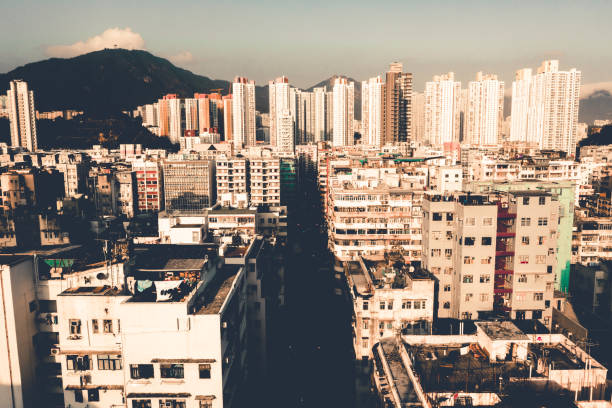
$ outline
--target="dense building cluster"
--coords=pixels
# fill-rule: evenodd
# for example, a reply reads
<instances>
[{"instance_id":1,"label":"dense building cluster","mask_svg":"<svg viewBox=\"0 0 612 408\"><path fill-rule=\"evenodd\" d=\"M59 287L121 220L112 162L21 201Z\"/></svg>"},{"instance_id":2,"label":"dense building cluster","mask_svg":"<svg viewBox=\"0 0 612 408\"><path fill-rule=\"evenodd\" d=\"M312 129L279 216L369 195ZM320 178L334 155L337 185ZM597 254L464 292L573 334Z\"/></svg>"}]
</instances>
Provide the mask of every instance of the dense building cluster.
<instances>
[{"instance_id":1,"label":"dense building cluster","mask_svg":"<svg viewBox=\"0 0 612 408\"><path fill-rule=\"evenodd\" d=\"M307 91L293 88L284 75L269 82L269 113L255 112L255 82L236 76L228 96L215 89L186 98L171 93L130 113L153 133L178 145L177 153L127 143L116 149L96 145L86 150L38 150L34 92L22 81L13 81L2 105L11 120L11 145L0 144L0 268L2 308L0 334L0 399L13 407L52 407L205 408L232 407L248 382L266 382L273 334L270 318L285 305L284 281L289 257L308 248L298 235L313 228L327 247L324 261L336 295L349 312L357 381L366 377L366 393L383 407L505 406L527 391L537 395L555 394L560 406L606 406L607 354L591 355L593 320L612 323L612 145L577 149L580 70L560 71L558 61L545 61L534 76L529 68L518 71L512 87L512 113L504 117L504 83L494 74L478 73L465 90L452 72L432 78L421 95L413 91L413 76L394 62L386 73L358 84L338 76L329 90L324 86ZM316 225L300 225L300 203L309 202L321 218ZM361 106L355 106L355 92L361 91ZM356 398L368 400L356 385Z\"/></svg>"}]
</instances>

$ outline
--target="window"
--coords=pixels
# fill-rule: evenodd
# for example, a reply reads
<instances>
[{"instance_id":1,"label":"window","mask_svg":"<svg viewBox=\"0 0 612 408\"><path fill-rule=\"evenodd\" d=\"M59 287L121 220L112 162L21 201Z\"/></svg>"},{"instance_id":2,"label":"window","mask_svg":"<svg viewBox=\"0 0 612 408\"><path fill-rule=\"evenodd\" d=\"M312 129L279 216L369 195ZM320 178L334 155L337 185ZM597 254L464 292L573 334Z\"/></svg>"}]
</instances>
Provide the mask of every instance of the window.
<instances>
[{"instance_id":1,"label":"window","mask_svg":"<svg viewBox=\"0 0 612 408\"><path fill-rule=\"evenodd\" d=\"M91 366L90 363L90 359L88 355L78 356L80 355L68 355L66 362L68 370L77 371L83 371L90 370Z\"/></svg>"},{"instance_id":2,"label":"window","mask_svg":"<svg viewBox=\"0 0 612 408\"><path fill-rule=\"evenodd\" d=\"M446 231L446 239L448 240L452 240L453 238L453 236L452 231Z\"/></svg>"},{"instance_id":3,"label":"window","mask_svg":"<svg viewBox=\"0 0 612 408\"><path fill-rule=\"evenodd\" d=\"M70 319L69 322L70 330L70 334L73 335L80 335L81 333L81 320L79 319Z\"/></svg>"},{"instance_id":4,"label":"window","mask_svg":"<svg viewBox=\"0 0 612 408\"><path fill-rule=\"evenodd\" d=\"M485 246L490 246L492 243L492 238L490 237L482 237L481 242L482 245Z\"/></svg>"},{"instance_id":5,"label":"window","mask_svg":"<svg viewBox=\"0 0 612 408\"><path fill-rule=\"evenodd\" d=\"M432 234L433 239L436 240L440 240L441 238L441 232L439 231L433 231Z\"/></svg>"},{"instance_id":6,"label":"window","mask_svg":"<svg viewBox=\"0 0 612 408\"><path fill-rule=\"evenodd\" d=\"M383 301L381 301L379 307L380 310L385 310L386 303Z\"/></svg>"},{"instance_id":7,"label":"window","mask_svg":"<svg viewBox=\"0 0 612 408\"><path fill-rule=\"evenodd\" d=\"M547 226L548 224L548 219L545 217L539 217L538 220L538 226Z\"/></svg>"},{"instance_id":8,"label":"window","mask_svg":"<svg viewBox=\"0 0 612 408\"><path fill-rule=\"evenodd\" d=\"M449 275L451 275L453 272L453 268L451 267L446 267L444 270L444 274Z\"/></svg>"},{"instance_id":9,"label":"window","mask_svg":"<svg viewBox=\"0 0 612 408\"><path fill-rule=\"evenodd\" d=\"M92 332L95 333L99 333L99 329L98 320L96 319L92 319Z\"/></svg>"},{"instance_id":10,"label":"window","mask_svg":"<svg viewBox=\"0 0 612 408\"><path fill-rule=\"evenodd\" d=\"M394 322L391 321L387 322L387 329L393 329L393 323Z\"/></svg>"},{"instance_id":11,"label":"window","mask_svg":"<svg viewBox=\"0 0 612 408\"><path fill-rule=\"evenodd\" d=\"M441 268L442 267L432 267L431 270L432 273L436 275L439 274L440 274Z\"/></svg>"},{"instance_id":12,"label":"window","mask_svg":"<svg viewBox=\"0 0 612 408\"><path fill-rule=\"evenodd\" d=\"M160 364L160 370L161 378L178 378L176 379L184 378L184 371L183 364Z\"/></svg>"},{"instance_id":13,"label":"window","mask_svg":"<svg viewBox=\"0 0 612 408\"><path fill-rule=\"evenodd\" d=\"M450 309L450 302L446 302L443 304L443 308L446 309Z\"/></svg>"},{"instance_id":14,"label":"window","mask_svg":"<svg viewBox=\"0 0 612 408\"><path fill-rule=\"evenodd\" d=\"M199 408L212 408L212 401L208 400L200 400L199 403Z\"/></svg>"},{"instance_id":15,"label":"window","mask_svg":"<svg viewBox=\"0 0 612 408\"><path fill-rule=\"evenodd\" d=\"M447 213L446 214L446 220L449 221L453 221L454 216L453 213L449 212Z\"/></svg>"},{"instance_id":16,"label":"window","mask_svg":"<svg viewBox=\"0 0 612 408\"><path fill-rule=\"evenodd\" d=\"M165 399L160 399L159 402L159 407L162 408L185 408L186 404L184 400Z\"/></svg>"},{"instance_id":17,"label":"window","mask_svg":"<svg viewBox=\"0 0 612 408\"><path fill-rule=\"evenodd\" d=\"M445 255L446 259L450 259L452 256L452 249L447 248L446 250L445 248Z\"/></svg>"},{"instance_id":18,"label":"window","mask_svg":"<svg viewBox=\"0 0 612 408\"><path fill-rule=\"evenodd\" d=\"M523 197L523 201L522 199L523 205L529 205L529 197Z\"/></svg>"},{"instance_id":19,"label":"window","mask_svg":"<svg viewBox=\"0 0 612 408\"><path fill-rule=\"evenodd\" d=\"M362 323L362 327L365 331L366 330L369 328L369 320L367 319L363 319Z\"/></svg>"},{"instance_id":20,"label":"window","mask_svg":"<svg viewBox=\"0 0 612 408\"><path fill-rule=\"evenodd\" d=\"M131 379L139 379L154 378L153 364L130 364Z\"/></svg>"},{"instance_id":21,"label":"window","mask_svg":"<svg viewBox=\"0 0 612 408\"><path fill-rule=\"evenodd\" d=\"M384 330L385 326L385 325L384 321L380 321L382 322L379 322L379 328L380 330Z\"/></svg>"},{"instance_id":22,"label":"window","mask_svg":"<svg viewBox=\"0 0 612 408\"><path fill-rule=\"evenodd\" d=\"M529 256L527 255L523 255L519 256L519 262L522 264L528 264L529 262Z\"/></svg>"},{"instance_id":23,"label":"window","mask_svg":"<svg viewBox=\"0 0 612 408\"><path fill-rule=\"evenodd\" d=\"M485 217L487 218L483 218L483 225L486 226L491 226L493 222L493 219L490 217Z\"/></svg>"},{"instance_id":24,"label":"window","mask_svg":"<svg viewBox=\"0 0 612 408\"><path fill-rule=\"evenodd\" d=\"M441 249L431 249L431 256L434 257L440 257L441 255Z\"/></svg>"},{"instance_id":25,"label":"window","mask_svg":"<svg viewBox=\"0 0 612 408\"><path fill-rule=\"evenodd\" d=\"M542 196L543 197L539 197L539 205L545 205L546 203L546 197Z\"/></svg>"},{"instance_id":26,"label":"window","mask_svg":"<svg viewBox=\"0 0 612 408\"><path fill-rule=\"evenodd\" d=\"M35 312L38 308L38 306L36 300L29 302L29 311L31 312Z\"/></svg>"},{"instance_id":27,"label":"window","mask_svg":"<svg viewBox=\"0 0 612 408\"><path fill-rule=\"evenodd\" d=\"M122 364L121 355L97 355L98 365L98 370L118 370L122 369Z\"/></svg>"},{"instance_id":28,"label":"window","mask_svg":"<svg viewBox=\"0 0 612 408\"><path fill-rule=\"evenodd\" d=\"M536 255L536 264L545 264L546 262L546 256L544 255Z\"/></svg>"},{"instance_id":29,"label":"window","mask_svg":"<svg viewBox=\"0 0 612 408\"><path fill-rule=\"evenodd\" d=\"M88 401L93 402L99 401L99 389L90 389L86 392L88 393Z\"/></svg>"},{"instance_id":30,"label":"window","mask_svg":"<svg viewBox=\"0 0 612 408\"><path fill-rule=\"evenodd\" d=\"M202 379L210 379L211 377L211 365L209 364L199 364L199 378Z\"/></svg>"},{"instance_id":31,"label":"window","mask_svg":"<svg viewBox=\"0 0 612 408\"><path fill-rule=\"evenodd\" d=\"M475 224L475 218L473 217L466 217L465 221L465 225L468 226L474 226Z\"/></svg>"},{"instance_id":32,"label":"window","mask_svg":"<svg viewBox=\"0 0 612 408\"><path fill-rule=\"evenodd\" d=\"M364 348L368 348L369 344L369 342L368 338L364 338L366 339L362 339L362 347Z\"/></svg>"},{"instance_id":33,"label":"window","mask_svg":"<svg viewBox=\"0 0 612 408\"><path fill-rule=\"evenodd\" d=\"M480 283L489 283L490 281L490 275L480 275Z\"/></svg>"},{"instance_id":34,"label":"window","mask_svg":"<svg viewBox=\"0 0 612 408\"><path fill-rule=\"evenodd\" d=\"M433 212L435 213L432 213L432 220L435 221L441 221L442 219L442 213L437 212Z\"/></svg>"},{"instance_id":35,"label":"window","mask_svg":"<svg viewBox=\"0 0 612 408\"><path fill-rule=\"evenodd\" d=\"M402 309L411 309L412 307L412 301L408 300L403 300L402 303Z\"/></svg>"},{"instance_id":36,"label":"window","mask_svg":"<svg viewBox=\"0 0 612 408\"><path fill-rule=\"evenodd\" d=\"M463 278L463 283L473 283L473 275L464 275Z\"/></svg>"},{"instance_id":37,"label":"window","mask_svg":"<svg viewBox=\"0 0 612 408\"><path fill-rule=\"evenodd\" d=\"M522 236L521 241L522 244L525 245L529 245L530 240L529 237L530 236Z\"/></svg>"},{"instance_id":38,"label":"window","mask_svg":"<svg viewBox=\"0 0 612 408\"><path fill-rule=\"evenodd\" d=\"M473 294L469 293L468 292L465 296L465 301L467 302L471 301L472 297L473 299Z\"/></svg>"},{"instance_id":39,"label":"window","mask_svg":"<svg viewBox=\"0 0 612 408\"><path fill-rule=\"evenodd\" d=\"M527 281L527 276L526 274L522 274L518 276L518 282L521 283L526 283Z\"/></svg>"},{"instance_id":40,"label":"window","mask_svg":"<svg viewBox=\"0 0 612 408\"><path fill-rule=\"evenodd\" d=\"M113 326L112 320L103 320L103 329L104 333L112 333L113 331L112 325Z\"/></svg>"},{"instance_id":41,"label":"window","mask_svg":"<svg viewBox=\"0 0 612 408\"><path fill-rule=\"evenodd\" d=\"M368 310L369 308L369 303L368 301L364 301L363 304L363 310Z\"/></svg>"},{"instance_id":42,"label":"window","mask_svg":"<svg viewBox=\"0 0 612 408\"><path fill-rule=\"evenodd\" d=\"M475 238L473 237L465 237L464 240L464 245L467 246L474 246L475 244Z\"/></svg>"},{"instance_id":43,"label":"window","mask_svg":"<svg viewBox=\"0 0 612 408\"><path fill-rule=\"evenodd\" d=\"M543 236L538 236L538 245L543 245L544 243L544 241L545 237Z\"/></svg>"},{"instance_id":44,"label":"window","mask_svg":"<svg viewBox=\"0 0 612 408\"><path fill-rule=\"evenodd\" d=\"M474 262L474 258L469 256L464 256L464 264L473 264Z\"/></svg>"},{"instance_id":45,"label":"window","mask_svg":"<svg viewBox=\"0 0 612 408\"><path fill-rule=\"evenodd\" d=\"M536 292L533 297L534 301L542 301L543 299L543 293L541 292Z\"/></svg>"},{"instance_id":46,"label":"window","mask_svg":"<svg viewBox=\"0 0 612 408\"><path fill-rule=\"evenodd\" d=\"M389 300L387 303L387 309L389 310L393 310L393 300Z\"/></svg>"},{"instance_id":47,"label":"window","mask_svg":"<svg viewBox=\"0 0 612 408\"><path fill-rule=\"evenodd\" d=\"M486 293L481 293L480 296L480 300L481 302L485 302L488 301L488 294Z\"/></svg>"},{"instance_id":48,"label":"window","mask_svg":"<svg viewBox=\"0 0 612 408\"><path fill-rule=\"evenodd\" d=\"M525 217L521 218L521 226L525 227L526 226L530 226L531 219L528 217Z\"/></svg>"},{"instance_id":49,"label":"window","mask_svg":"<svg viewBox=\"0 0 612 408\"><path fill-rule=\"evenodd\" d=\"M81 390L74 390L75 402L83 402L83 391Z\"/></svg>"},{"instance_id":50,"label":"window","mask_svg":"<svg viewBox=\"0 0 612 408\"><path fill-rule=\"evenodd\" d=\"M540 310L535 310L533 311L532 312L532 319L541 319L542 317L542 311Z\"/></svg>"},{"instance_id":51,"label":"window","mask_svg":"<svg viewBox=\"0 0 612 408\"><path fill-rule=\"evenodd\" d=\"M450 292L451 290L451 285L447 284L448 285L444 285L444 292Z\"/></svg>"},{"instance_id":52,"label":"window","mask_svg":"<svg viewBox=\"0 0 612 408\"><path fill-rule=\"evenodd\" d=\"M423 301L415 300L413 303L414 309L424 309L425 307L425 301Z\"/></svg>"},{"instance_id":53,"label":"window","mask_svg":"<svg viewBox=\"0 0 612 408\"><path fill-rule=\"evenodd\" d=\"M492 261L492 257L488 257L486 258L482 258L481 260L481 264L491 264Z\"/></svg>"}]
</instances>

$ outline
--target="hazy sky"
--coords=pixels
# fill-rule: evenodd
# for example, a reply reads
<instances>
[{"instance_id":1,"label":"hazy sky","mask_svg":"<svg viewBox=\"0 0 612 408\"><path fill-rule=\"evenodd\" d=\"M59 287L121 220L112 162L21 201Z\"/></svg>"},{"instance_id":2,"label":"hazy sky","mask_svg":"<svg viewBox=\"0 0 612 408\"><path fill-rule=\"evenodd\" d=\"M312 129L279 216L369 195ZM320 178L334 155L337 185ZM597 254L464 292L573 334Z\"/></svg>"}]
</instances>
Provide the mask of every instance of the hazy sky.
<instances>
[{"instance_id":1,"label":"hazy sky","mask_svg":"<svg viewBox=\"0 0 612 408\"><path fill-rule=\"evenodd\" d=\"M143 48L157 55L169 58L178 65L196 73L219 79L230 79L236 75L245 75L260 84L285 73L296 86L307 87L334 74L344 74L360 80L385 72L390 61L403 61L405 70L415 73L415 90L422 90L424 83L435 74L454 71L460 81L471 80L478 70L499 74L509 88L515 70L524 67L536 68L543 59L559 58L562 69L576 67L583 71L583 84L604 83L599 87L612 88L612 1L536 1L406 1L315 0L303 1L230 0L68 1L16 1L2 0L2 20L0 26L0 72L6 72L20 65L52 56L70 56L116 44L124 48Z\"/></svg>"}]
</instances>

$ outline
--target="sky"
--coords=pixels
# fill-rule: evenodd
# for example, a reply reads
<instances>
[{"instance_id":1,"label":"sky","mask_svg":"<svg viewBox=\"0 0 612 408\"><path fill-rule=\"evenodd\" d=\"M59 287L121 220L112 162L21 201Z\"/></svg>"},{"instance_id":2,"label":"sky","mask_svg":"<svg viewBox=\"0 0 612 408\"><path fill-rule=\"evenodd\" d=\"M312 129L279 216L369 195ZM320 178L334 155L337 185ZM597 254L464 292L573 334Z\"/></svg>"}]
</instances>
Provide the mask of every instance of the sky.
<instances>
[{"instance_id":1,"label":"sky","mask_svg":"<svg viewBox=\"0 0 612 408\"><path fill-rule=\"evenodd\" d=\"M7 72L21 65L51 57L68 57L114 45L130 49L145 49L195 73L218 79L230 80L237 75L245 76L261 84L285 74L296 87L308 87L335 74L346 75L360 81L384 73L391 61L402 61L405 71L414 73L415 90L422 91L424 84L434 75L453 71L462 83L471 80L477 72L495 73L511 87L514 71L526 67L537 68L544 59L559 59L561 69L579 68L583 75L583 96L597 89L612 89L612 0L490 1L464 0L446 1L375 0L369 1L217 0L129 1L0 0L2 10L0 22L0 72Z\"/></svg>"}]
</instances>

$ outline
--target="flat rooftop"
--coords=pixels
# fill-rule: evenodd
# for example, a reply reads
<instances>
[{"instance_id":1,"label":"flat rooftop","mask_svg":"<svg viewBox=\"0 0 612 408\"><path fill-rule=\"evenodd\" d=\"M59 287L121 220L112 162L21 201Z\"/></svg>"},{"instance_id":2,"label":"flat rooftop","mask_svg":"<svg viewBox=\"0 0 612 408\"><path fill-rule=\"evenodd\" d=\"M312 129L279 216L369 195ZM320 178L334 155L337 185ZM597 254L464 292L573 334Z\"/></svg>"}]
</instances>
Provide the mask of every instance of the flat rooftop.
<instances>
[{"instance_id":1,"label":"flat rooftop","mask_svg":"<svg viewBox=\"0 0 612 408\"><path fill-rule=\"evenodd\" d=\"M393 383L397 390L403 407L421 407L422 405L415 391L408 373L400 355L399 346L394 338L385 338L380 341L380 347L391 372Z\"/></svg>"},{"instance_id":2,"label":"flat rooftop","mask_svg":"<svg viewBox=\"0 0 612 408\"><path fill-rule=\"evenodd\" d=\"M215 259L218 254L218 244L179 245L169 244L154 244L152 245L139 245L134 247L134 258L135 260L133 268L136 271L170 271L193 270L200 270L206 261Z\"/></svg>"},{"instance_id":3,"label":"flat rooftop","mask_svg":"<svg viewBox=\"0 0 612 408\"><path fill-rule=\"evenodd\" d=\"M86 287L83 286L79 287L75 287L67 289L58 295L77 295L100 296L113 296L118 295L125 294L122 290L105 285L106 286Z\"/></svg>"},{"instance_id":4,"label":"flat rooftop","mask_svg":"<svg viewBox=\"0 0 612 408\"><path fill-rule=\"evenodd\" d=\"M237 275L242 265L228 265L226 264L220 269L212 280L206 287L203 294L204 300L203 304L196 312L196 314L215 314L219 313L233 285Z\"/></svg>"},{"instance_id":5,"label":"flat rooftop","mask_svg":"<svg viewBox=\"0 0 612 408\"><path fill-rule=\"evenodd\" d=\"M497 392L499 385L499 377L518 377L525 378L529 376L529 367L519 362L508 361L491 363L487 354L476 343L470 344L417 345L404 346L414 356L414 367L425 392L455 392L459 390L466 392Z\"/></svg>"},{"instance_id":6,"label":"flat rooftop","mask_svg":"<svg viewBox=\"0 0 612 408\"><path fill-rule=\"evenodd\" d=\"M509 321L502 321L498 322L477 322L476 326L482 329L487 336L493 340L514 340L512 341L521 340L528 341L529 337L524 334L515 324Z\"/></svg>"}]
</instances>

